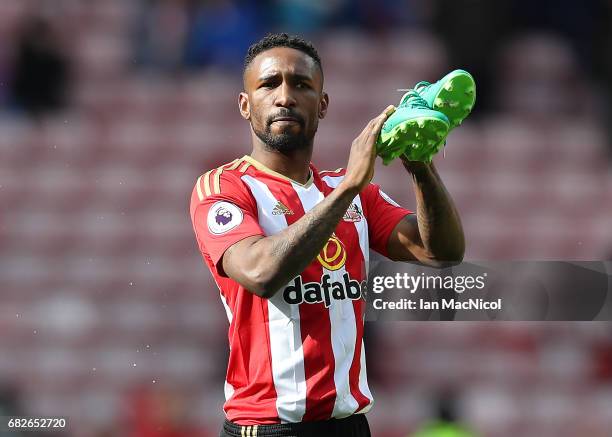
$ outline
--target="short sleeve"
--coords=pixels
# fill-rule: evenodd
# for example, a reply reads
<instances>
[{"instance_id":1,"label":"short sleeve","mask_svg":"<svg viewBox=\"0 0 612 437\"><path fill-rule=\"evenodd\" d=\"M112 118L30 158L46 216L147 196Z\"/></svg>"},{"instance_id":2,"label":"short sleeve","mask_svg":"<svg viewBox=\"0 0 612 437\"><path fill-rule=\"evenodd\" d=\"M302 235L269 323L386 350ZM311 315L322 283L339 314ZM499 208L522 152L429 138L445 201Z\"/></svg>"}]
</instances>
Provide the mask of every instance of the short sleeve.
<instances>
[{"instance_id":1,"label":"short sleeve","mask_svg":"<svg viewBox=\"0 0 612 437\"><path fill-rule=\"evenodd\" d=\"M412 214L412 212L403 208L382 191L378 185L374 184L370 184L361 194L362 201L364 204L364 210L368 224L368 229L370 248L383 255L388 257L387 247L390 235L397 224L407 215Z\"/></svg>"},{"instance_id":2,"label":"short sleeve","mask_svg":"<svg viewBox=\"0 0 612 437\"><path fill-rule=\"evenodd\" d=\"M221 186L222 190L207 196L202 194L198 187L199 179L192 194L191 206L190 210L193 226L200 251L209 256L219 273L225 275L218 264L227 249L239 241L248 237L265 234L259 225L257 217L257 207L248 189L239 178L228 177L224 175Z\"/></svg>"}]
</instances>

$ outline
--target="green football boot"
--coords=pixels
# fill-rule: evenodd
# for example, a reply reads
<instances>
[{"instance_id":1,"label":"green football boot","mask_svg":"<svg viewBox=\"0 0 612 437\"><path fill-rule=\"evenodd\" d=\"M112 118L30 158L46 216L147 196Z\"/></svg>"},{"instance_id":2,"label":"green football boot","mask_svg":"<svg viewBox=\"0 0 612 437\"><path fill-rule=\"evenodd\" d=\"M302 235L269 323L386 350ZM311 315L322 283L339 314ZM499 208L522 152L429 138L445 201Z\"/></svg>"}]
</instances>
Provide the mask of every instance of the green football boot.
<instances>
[{"instance_id":1,"label":"green football boot","mask_svg":"<svg viewBox=\"0 0 612 437\"><path fill-rule=\"evenodd\" d=\"M475 81L469 72L458 69L449 73L438 81L432 84L425 81L419 82L414 88L425 101L430 108L441 112L446 115L450 123L450 130L458 126L467 117L474 107L476 96L476 88Z\"/></svg>"},{"instance_id":2,"label":"green football boot","mask_svg":"<svg viewBox=\"0 0 612 437\"><path fill-rule=\"evenodd\" d=\"M377 141L377 154L382 158L384 166L403 154L410 160L430 162L433 155L439 151L438 146L444 143L450 127L449 119L442 112L430 109L424 99L415 90L410 90L403 96L399 105L396 110L384 123Z\"/></svg>"}]
</instances>

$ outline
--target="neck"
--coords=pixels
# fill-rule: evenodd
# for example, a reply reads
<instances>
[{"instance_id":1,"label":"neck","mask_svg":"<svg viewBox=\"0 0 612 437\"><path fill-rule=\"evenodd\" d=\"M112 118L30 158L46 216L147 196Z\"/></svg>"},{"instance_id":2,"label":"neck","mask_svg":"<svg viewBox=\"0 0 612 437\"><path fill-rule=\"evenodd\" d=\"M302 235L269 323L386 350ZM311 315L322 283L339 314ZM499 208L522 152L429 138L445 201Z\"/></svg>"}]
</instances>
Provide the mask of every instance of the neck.
<instances>
[{"instance_id":1,"label":"neck","mask_svg":"<svg viewBox=\"0 0 612 437\"><path fill-rule=\"evenodd\" d=\"M250 156L267 167L301 184L305 184L309 178L310 168L309 166L312 154L312 144L303 149L284 152L269 149L257 138L253 145L253 149Z\"/></svg>"}]
</instances>

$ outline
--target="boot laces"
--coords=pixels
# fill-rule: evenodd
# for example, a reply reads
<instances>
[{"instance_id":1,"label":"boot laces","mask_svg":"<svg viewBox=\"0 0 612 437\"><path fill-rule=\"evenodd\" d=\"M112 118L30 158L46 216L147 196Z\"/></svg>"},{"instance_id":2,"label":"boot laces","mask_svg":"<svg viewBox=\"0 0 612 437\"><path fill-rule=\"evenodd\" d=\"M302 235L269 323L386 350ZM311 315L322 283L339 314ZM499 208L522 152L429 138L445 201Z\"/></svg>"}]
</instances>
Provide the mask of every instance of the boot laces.
<instances>
[{"instance_id":1,"label":"boot laces","mask_svg":"<svg viewBox=\"0 0 612 437\"><path fill-rule=\"evenodd\" d=\"M419 93L414 90L411 90L406 93L402 99L400 106L404 107L409 106L413 108L420 109L429 109L426 101L421 97Z\"/></svg>"},{"instance_id":2,"label":"boot laces","mask_svg":"<svg viewBox=\"0 0 612 437\"><path fill-rule=\"evenodd\" d=\"M426 81L422 81L418 83L417 83L414 88L415 91L420 92L425 88L426 88L432 84Z\"/></svg>"}]
</instances>

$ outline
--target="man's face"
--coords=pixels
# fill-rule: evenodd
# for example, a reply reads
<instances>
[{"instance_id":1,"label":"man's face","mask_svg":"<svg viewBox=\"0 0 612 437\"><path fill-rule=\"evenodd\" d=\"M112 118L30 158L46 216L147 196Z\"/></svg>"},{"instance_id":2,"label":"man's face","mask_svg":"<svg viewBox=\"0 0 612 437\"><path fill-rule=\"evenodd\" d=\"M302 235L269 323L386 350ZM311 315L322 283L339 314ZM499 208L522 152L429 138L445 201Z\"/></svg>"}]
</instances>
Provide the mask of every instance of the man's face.
<instances>
[{"instance_id":1,"label":"man's face","mask_svg":"<svg viewBox=\"0 0 612 437\"><path fill-rule=\"evenodd\" d=\"M280 47L268 50L255 57L245 72L244 77L245 92L240 94L240 108L242 116L250 121L253 131L269 148L283 152L305 148L311 144L318 127L318 119L325 116L328 100L327 95L322 92L323 80L322 74L315 61L306 54L296 49Z\"/></svg>"}]
</instances>

